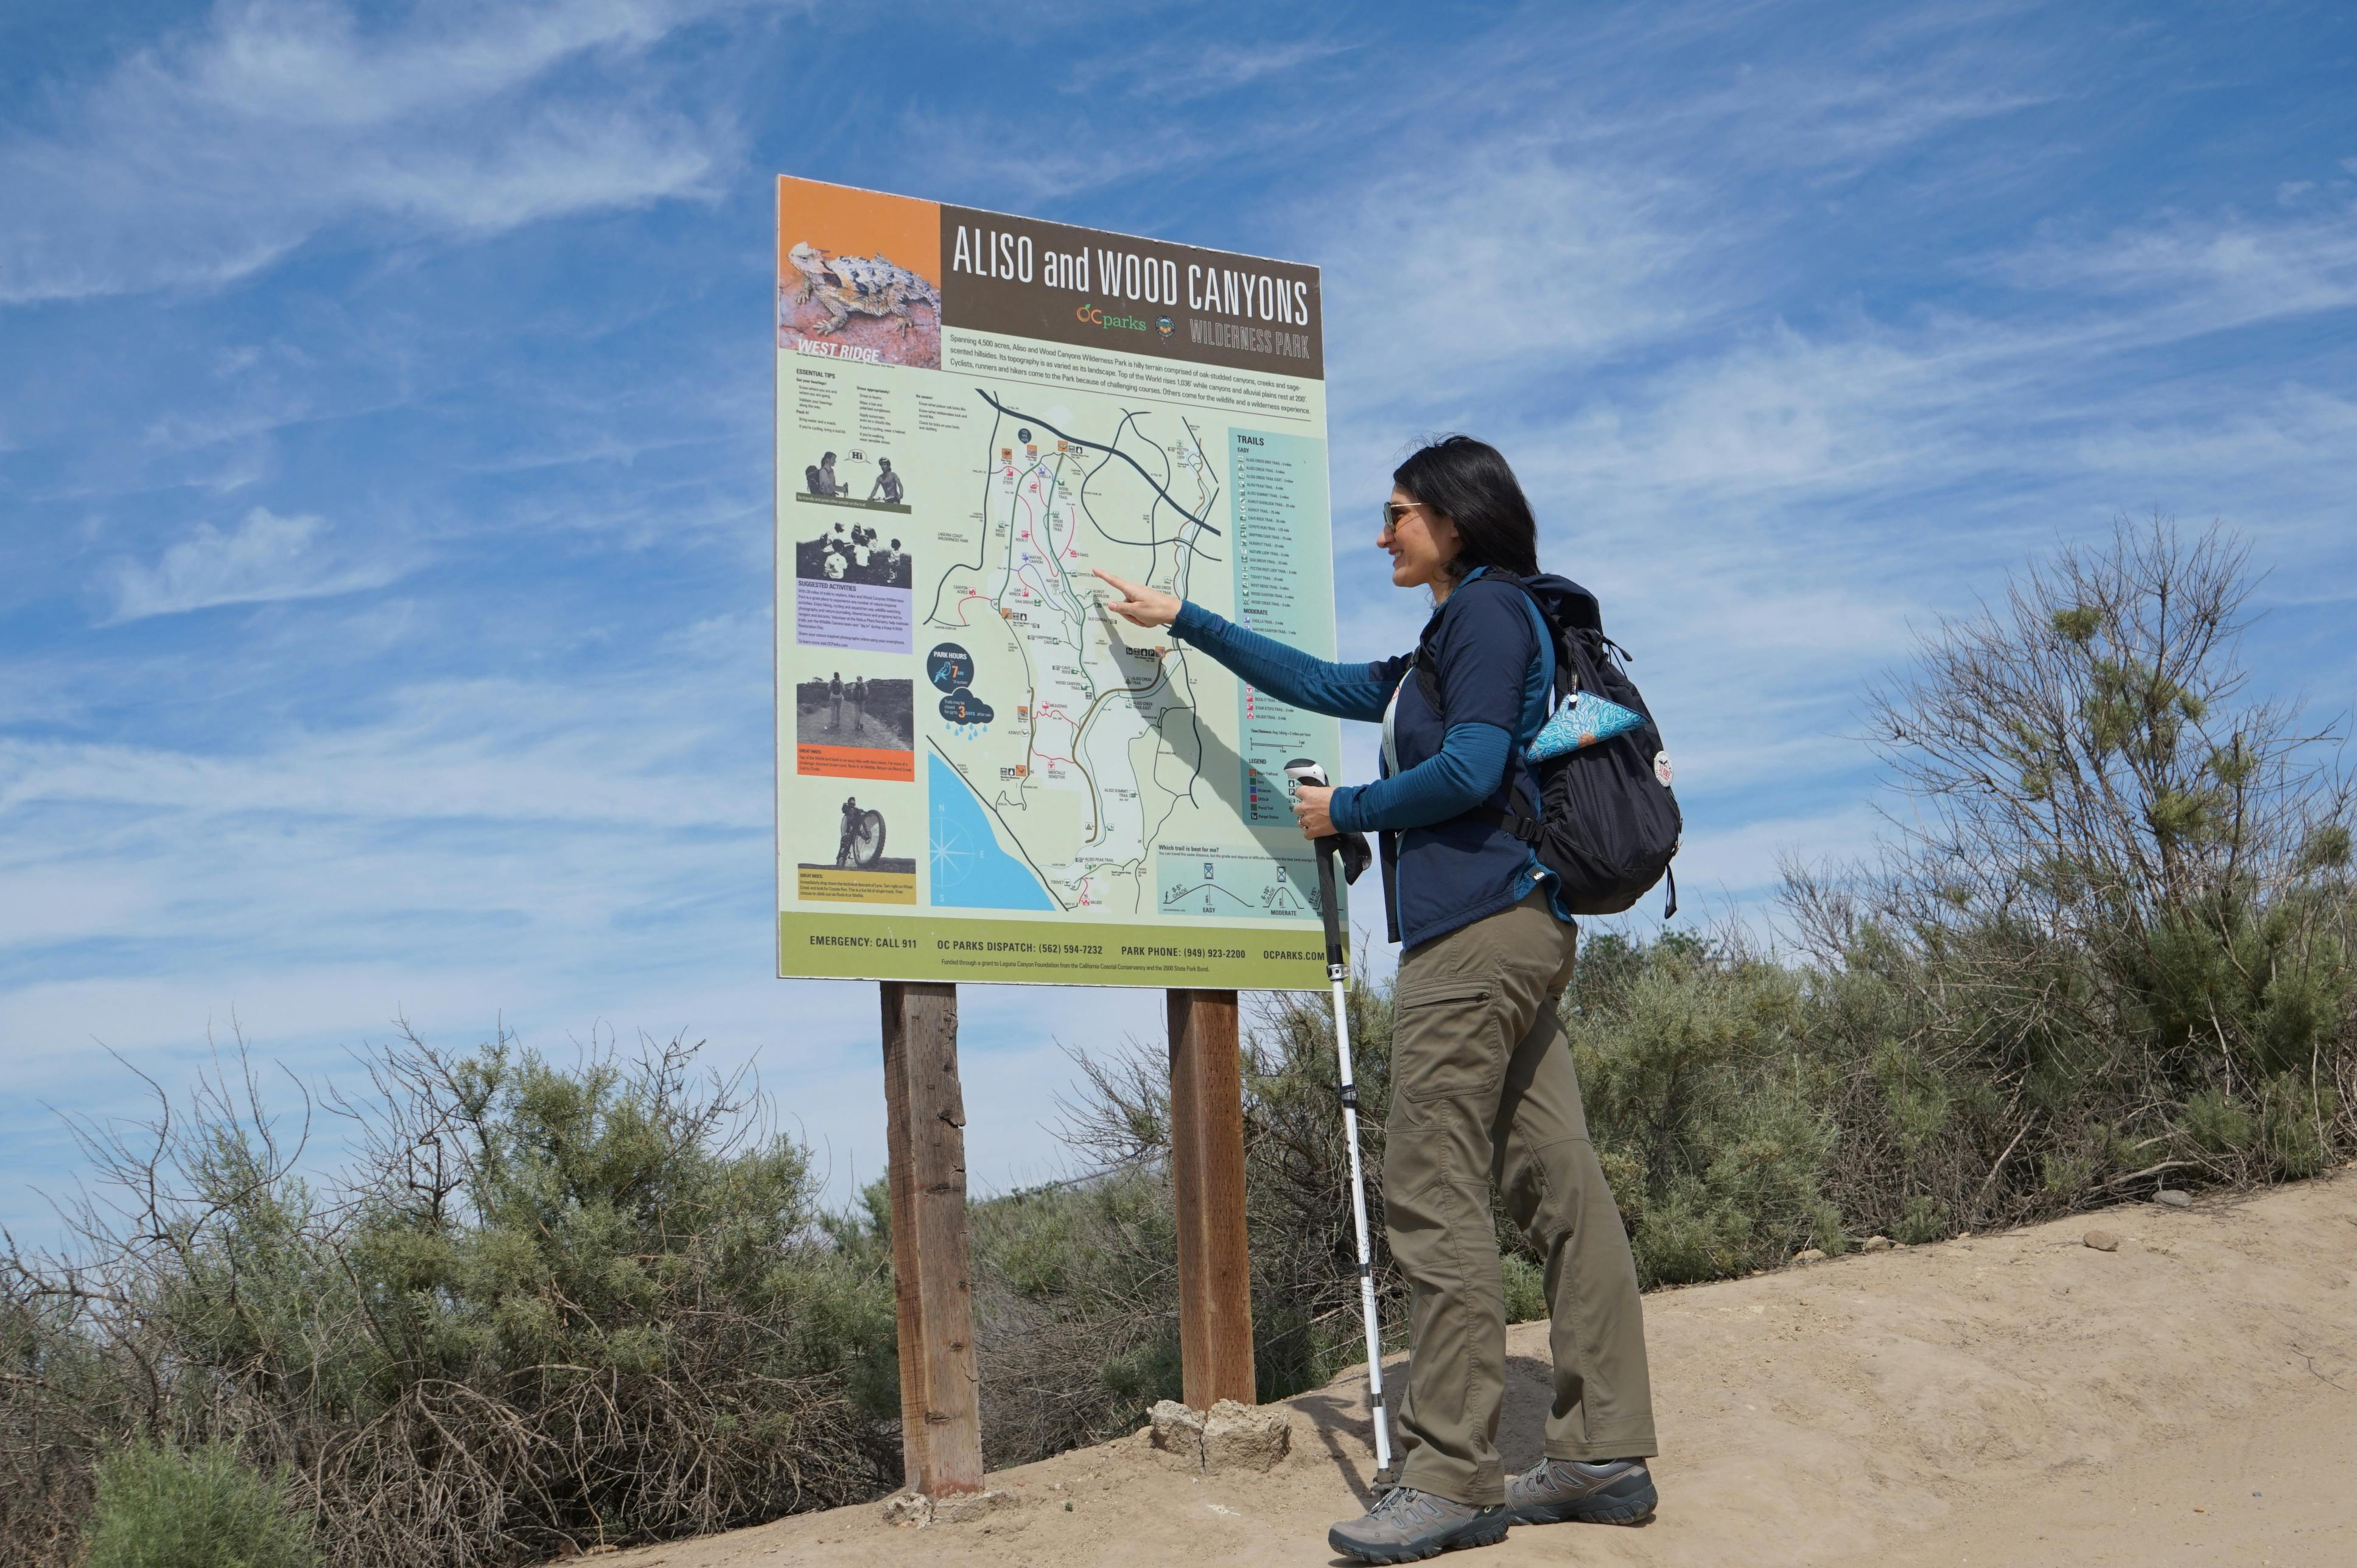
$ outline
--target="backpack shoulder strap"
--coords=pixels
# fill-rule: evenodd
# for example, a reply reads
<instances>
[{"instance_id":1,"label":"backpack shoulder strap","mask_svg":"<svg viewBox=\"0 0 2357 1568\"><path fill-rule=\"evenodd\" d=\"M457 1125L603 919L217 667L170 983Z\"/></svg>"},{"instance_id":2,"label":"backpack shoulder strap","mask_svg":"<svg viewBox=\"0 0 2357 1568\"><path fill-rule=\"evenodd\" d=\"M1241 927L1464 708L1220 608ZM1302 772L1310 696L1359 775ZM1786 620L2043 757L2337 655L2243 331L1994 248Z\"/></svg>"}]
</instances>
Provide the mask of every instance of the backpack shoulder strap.
<instances>
[{"instance_id":1,"label":"backpack shoulder strap","mask_svg":"<svg viewBox=\"0 0 2357 1568\"><path fill-rule=\"evenodd\" d=\"M1544 671L1542 689L1548 694L1550 711L1558 674L1557 645L1561 635L1523 578L1502 569L1490 568L1480 580L1494 580L1517 588L1533 626ZM1448 606L1446 602L1429 621L1412 658L1419 688L1432 710L1446 722L1434 649ZM1516 744L1526 742L1529 736L1515 736Z\"/></svg>"}]
</instances>

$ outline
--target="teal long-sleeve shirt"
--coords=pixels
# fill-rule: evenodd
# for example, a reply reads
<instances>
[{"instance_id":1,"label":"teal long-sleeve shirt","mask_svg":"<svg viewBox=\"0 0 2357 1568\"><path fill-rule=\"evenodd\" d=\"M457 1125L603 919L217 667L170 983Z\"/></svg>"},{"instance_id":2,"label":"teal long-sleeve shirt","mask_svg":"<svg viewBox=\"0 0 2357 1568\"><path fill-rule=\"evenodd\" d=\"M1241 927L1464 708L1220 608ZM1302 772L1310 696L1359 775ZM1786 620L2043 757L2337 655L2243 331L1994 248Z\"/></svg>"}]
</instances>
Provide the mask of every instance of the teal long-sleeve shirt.
<instances>
[{"instance_id":1,"label":"teal long-sleeve shirt","mask_svg":"<svg viewBox=\"0 0 2357 1568\"><path fill-rule=\"evenodd\" d=\"M1379 723L1409 663L1405 656L1362 665L1325 661L1235 624L1188 600L1170 627L1174 636L1208 654L1253 685L1297 706L1340 717ZM1496 790L1505 775L1512 738L1503 727L1470 722L1448 727L1439 752L1416 766L1368 784L1338 788L1329 811L1336 828L1346 831L1403 830L1449 821L1478 806Z\"/></svg>"}]
</instances>

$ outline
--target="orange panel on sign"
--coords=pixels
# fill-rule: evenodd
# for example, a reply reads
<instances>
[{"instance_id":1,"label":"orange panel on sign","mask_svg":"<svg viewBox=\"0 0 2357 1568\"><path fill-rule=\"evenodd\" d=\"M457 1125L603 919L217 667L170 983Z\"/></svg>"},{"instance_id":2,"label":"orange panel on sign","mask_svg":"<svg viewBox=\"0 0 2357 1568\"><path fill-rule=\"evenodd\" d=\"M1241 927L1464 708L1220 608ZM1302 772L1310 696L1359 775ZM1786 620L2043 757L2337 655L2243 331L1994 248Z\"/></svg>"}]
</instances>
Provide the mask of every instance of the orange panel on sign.
<instances>
[{"instance_id":1,"label":"orange panel on sign","mask_svg":"<svg viewBox=\"0 0 2357 1568\"><path fill-rule=\"evenodd\" d=\"M902 781L914 781L914 752L806 744L797 745L796 771L798 775L861 778Z\"/></svg>"},{"instance_id":2,"label":"orange panel on sign","mask_svg":"<svg viewBox=\"0 0 2357 1568\"><path fill-rule=\"evenodd\" d=\"M780 178L779 274L782 282L799 277L787 255L794 243L808 241L828 254L880 255L937 284L941 250L939 205L934 202L788 177Z\"/></svg>"}]
</instances>

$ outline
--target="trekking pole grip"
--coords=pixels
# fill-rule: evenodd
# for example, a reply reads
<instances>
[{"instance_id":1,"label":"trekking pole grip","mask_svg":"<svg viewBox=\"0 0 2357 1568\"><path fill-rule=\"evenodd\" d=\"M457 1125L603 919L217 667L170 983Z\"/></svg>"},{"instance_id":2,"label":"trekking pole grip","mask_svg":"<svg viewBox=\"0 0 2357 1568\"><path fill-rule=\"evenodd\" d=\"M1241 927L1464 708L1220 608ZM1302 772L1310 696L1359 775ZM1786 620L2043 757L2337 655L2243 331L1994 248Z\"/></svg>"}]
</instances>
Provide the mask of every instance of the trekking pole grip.
<instances>
[{"instance_id":1,"label":"trekking pole grip","mask_svg":"<svg viewBox=\"0 0 2357 1568\"><path fill-rule=\"evenodd\" d=\"M1330 978L1340 980L1344 961L1336 867L1340 854L1340 837L1330 836L1316 840L1315 850L1318 875L1320 909L1326 940L1326 958Z\"/></svg>"}]
</instances>

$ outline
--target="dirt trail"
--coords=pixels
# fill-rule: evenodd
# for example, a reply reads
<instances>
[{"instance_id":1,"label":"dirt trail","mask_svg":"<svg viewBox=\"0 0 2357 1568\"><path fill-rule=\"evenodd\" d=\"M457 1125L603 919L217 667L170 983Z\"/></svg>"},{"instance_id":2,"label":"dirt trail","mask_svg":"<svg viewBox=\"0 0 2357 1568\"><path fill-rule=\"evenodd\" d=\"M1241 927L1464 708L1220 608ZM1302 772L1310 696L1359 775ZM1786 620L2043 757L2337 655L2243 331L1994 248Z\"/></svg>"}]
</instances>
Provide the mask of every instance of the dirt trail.
<instances>
[{"instance_id":1,"label":"dirt trail","mask_svg":"<svg viewBox=\"0 0 2357 1568\"><path fill-rule=\"evenodd\" d=\"M1642 1529L1565 1525L1515 1529L1503 1545L1439 1560L1464 1568L1575 1561L1584 1564L1800 1564L2341 1565L2357 1563L2357 1171L2237 1201L2206 1200L2189 1211L2143 1205L2000 1235L1867 1255L1646 1297L1663 1454L1659 1517ZM1066 1568L1167 1561L1189 1564L1295 1565L1328 1563L1327 1525L1362 1508L1371 1459L1357 1378L1294 1399L1292 1455L1267 1474L1191 1478L1135 1436L993 1476L1020 1503L979 1522L893 1529L872 1504L605 1558L614 1568L1001 1564ZM1544 1325L1516 1326L1501 1445L1511 1468L1536 1456L1547 1386ZM2081 1244L2091 1227L2122 1238L2111 1254Z\"/></svg>"}]
</instances>

